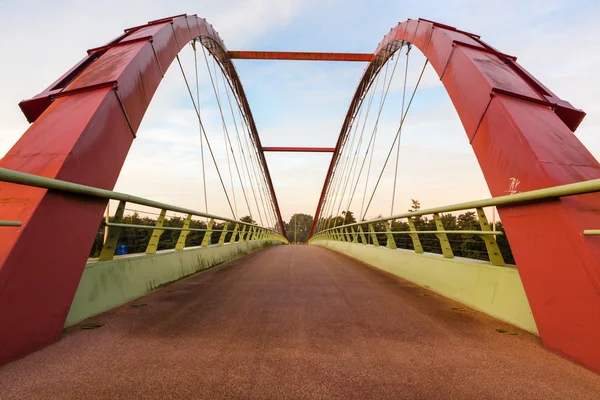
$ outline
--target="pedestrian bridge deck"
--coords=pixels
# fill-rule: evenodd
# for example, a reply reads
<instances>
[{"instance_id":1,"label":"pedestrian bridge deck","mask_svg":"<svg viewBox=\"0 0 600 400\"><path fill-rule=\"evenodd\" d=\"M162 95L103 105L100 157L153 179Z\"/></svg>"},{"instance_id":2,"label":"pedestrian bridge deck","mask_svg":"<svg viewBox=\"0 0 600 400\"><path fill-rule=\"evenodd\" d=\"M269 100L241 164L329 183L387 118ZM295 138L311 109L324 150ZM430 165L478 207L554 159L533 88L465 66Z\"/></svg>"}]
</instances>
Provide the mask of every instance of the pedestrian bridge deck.
<instances>
[{"instance_id":1,"label":"pedestrian bridge deck","mask_svg":"<svg viewBox=\"0 0 600 400\"><path fill-rule=\"evenodd\" d=\"M457 399L480 398L559 399L597 399L600 392L600 377L543 349L537 337L394 276L327 249L314 246L276 246L259 251L160 289L147 296L65 330L60 341L42 350L0 368L0 399L62 398L330 398ZM85 330L80 326L91 323L103 324L100 328ZM516 335L498 333L501 329L520 333Z\"/></svg>"}]
</instances>

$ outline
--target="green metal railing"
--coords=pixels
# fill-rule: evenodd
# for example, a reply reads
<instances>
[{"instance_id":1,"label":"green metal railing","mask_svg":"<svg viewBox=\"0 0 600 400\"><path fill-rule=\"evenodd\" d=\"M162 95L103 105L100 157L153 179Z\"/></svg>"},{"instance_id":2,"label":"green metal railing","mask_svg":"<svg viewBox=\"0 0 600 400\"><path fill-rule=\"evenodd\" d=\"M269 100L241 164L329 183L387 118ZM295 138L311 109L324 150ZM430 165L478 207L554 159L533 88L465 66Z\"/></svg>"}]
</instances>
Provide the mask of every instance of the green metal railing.
<instances>
[{"instance_id":1,"label":"green metal railing","mask_svg":"<svg viewBox=\"0 0 600 400\"><path fill-rule=\"evenodd\" d=\"M448 240L447 234L466 234L478 236L484 241L489 261L494 265L505 265L504 261L495 237L504 233L492 230L483 209L487 207L507 206L532 202L545 201L562 197L600 192L600 179L592 180L492 198L420 210L348 224L337 226L319 231L310 239L309 243L321 240L331 240L358 243L360 237L360 243L380 246L378 235L383 236L387 239L386 248L397 249L395 235L410 235L415 253L424 253L419 235L432 234L437 237L443 256L447 258L453 258L454 254ZM440 214L468 210L476 210L481 231L449 230L444 229ZM432 215L436 226L436 231L417 230L413 218ZM407 220L409 231L392 231L390 221ZM600 230L585 230L582 235L600 235ZM385 230L378 231L373 227L377 224L385 225Z\"/></svg>"},{"instance_id":2,"label":"green metal railing","mask_svg":"<svg viewBox=\"0 0 600 400\"><path fill-rule=\"evenodd\" d=\"M0 220L0 226L17 227L23 226L21 225L23 224L19 221L8 221Z\"/></svg>"},{"instance_id":3,"label":"green metal railing","mask_svg":"<svg viewBox=\"0 0 600 400\"><path fill-rule=\"evenodd\" d=\"M119 201L118 207L111 222L105 223L108 228L108 233L98 260L109 260L113 258L117 247L117 243L120 235L125 228L149 229L152 233L145 252L147 255L156 253L161 235L167 230L176 230L181 232L174 250L184 250L187 236L191 231L201 231L205 233L200 246L205 247L210 245L213 232L219 232L220 234L217 245L224 245L227 233L232 233L228 243L258 240L275 240L287 243L287 239L282 236L279 232L253 224L228 218L218 216L122 193L24 173L8 169L0 168L0 181L47 189L79 195ZM162 210L154 226L126 224L122 223L126 203L131 203ZM182 227L164 227L165 218L168 211L186 214ZM207 229L190 228L192 217L208 218ZM0 221L0 226L8 226L17 227L21 226L21 221ZM224 224L222 229L212 229L216 221L220 221ZM228 229L232 225L232 230Z\"/></svg>"}]
</instances>

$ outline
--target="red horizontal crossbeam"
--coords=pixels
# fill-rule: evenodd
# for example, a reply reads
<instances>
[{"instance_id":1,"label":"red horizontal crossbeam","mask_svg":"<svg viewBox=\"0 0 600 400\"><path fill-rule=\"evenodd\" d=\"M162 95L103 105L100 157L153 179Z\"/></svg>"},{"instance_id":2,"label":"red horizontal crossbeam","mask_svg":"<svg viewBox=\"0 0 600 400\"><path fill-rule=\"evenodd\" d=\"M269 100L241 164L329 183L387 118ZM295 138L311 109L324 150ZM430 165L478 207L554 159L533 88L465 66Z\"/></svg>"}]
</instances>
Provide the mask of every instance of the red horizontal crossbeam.
<instances>
[{"instance_id":1,"label":"red horizontal crossbeam","mask_svg":"<svg viewBox=\"0 0 600 400\"><path fill-rule=\"evenodd\" d=\"M272 152L331 152L331 153L335 151L335 148L321 147L263 147L262 150Z\"/></svg>"},{"instance_id":2,"label":"red horizontal crossbeam","mask_svg":"<svg viewBox=\"0 0 600 400\"><path fill-rule=\"evenodd\" d=\"M252 59L275 60L302 60L325 61L340 61L363 62L369 62L373 60L374 55L370 53L334 53L312 52L292 52L270 51L229 51L229 57L233 59Z\"/></svg>"}]
</instances>

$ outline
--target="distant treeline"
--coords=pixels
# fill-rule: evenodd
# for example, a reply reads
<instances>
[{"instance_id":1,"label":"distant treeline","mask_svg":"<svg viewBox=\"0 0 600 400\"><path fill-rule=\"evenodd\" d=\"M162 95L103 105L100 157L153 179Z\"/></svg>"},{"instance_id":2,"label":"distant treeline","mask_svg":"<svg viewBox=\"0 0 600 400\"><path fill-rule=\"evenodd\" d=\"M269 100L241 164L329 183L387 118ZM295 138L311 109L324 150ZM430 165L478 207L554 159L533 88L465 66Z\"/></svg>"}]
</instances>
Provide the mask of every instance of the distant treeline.
<instances>
[{"instance_id":1,"label":"distant treeline","mask_svg":"<svg viewBox=\"0 0 600 400\"><path fill-rule=\"evenodd\" d=\"M153 229L137 228L124 228L119 237L118 244L126 244L128 249L128 253L137 253L144 252L152 235ZM178 241L181 231L175 230L165 230L161 236L157 250L173 249ZM136 212L133 214L125 215L120 223L155 227L157 219L148 217L142 217ZM90 257L98 257L102 249L104 241L104 222L98 232L90 253ZM206 232L196 231L191 231L186 238L186 247L200 245ZM168 227L182 227L184 222L184 218L176 216L165 218L163 226ZM212 228L211 243L217 243L219 239L225 223L215 223ZM191 219L190 228L197 229L207 229L207 222ZM240 219L245 222L255 223L250 217L244 217ZM233 232L228 232L225 237L225 241L229 241ZM233 230L236 224L230 223L227 230ZM114 222L114 218L110 217L110 222Z\"/></svg>"}]
</instances>

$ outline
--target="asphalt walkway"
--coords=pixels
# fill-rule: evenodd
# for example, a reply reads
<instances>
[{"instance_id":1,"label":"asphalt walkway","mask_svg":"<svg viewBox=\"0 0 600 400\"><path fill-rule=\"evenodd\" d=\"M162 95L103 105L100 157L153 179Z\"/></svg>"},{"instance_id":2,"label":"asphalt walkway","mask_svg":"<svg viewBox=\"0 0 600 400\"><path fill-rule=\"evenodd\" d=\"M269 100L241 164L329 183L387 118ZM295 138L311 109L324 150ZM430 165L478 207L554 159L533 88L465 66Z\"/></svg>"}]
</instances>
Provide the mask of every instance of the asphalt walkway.
<instances>
[{"instance_id":1,"label":"asphalt walkway","mask_svg":"<svg viewBox=\"0 0 600 400\"><path fill-rule=\"evenodd\" d=\"M263 250L176 283L133 302L84 322L103 325L96 329L69 328L59 342L29 356L0 368L0 399L131 399L135 398L246 399L600 399L600 377L543 349L538 338L398 278L326 249L313 246L278 246ZM516 331L519 335L510 335L496 330Z\"/></svg>"}]
</instances>

